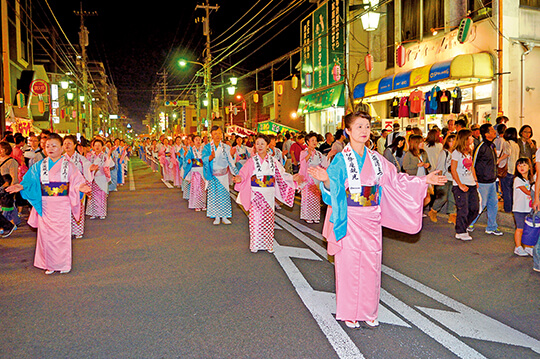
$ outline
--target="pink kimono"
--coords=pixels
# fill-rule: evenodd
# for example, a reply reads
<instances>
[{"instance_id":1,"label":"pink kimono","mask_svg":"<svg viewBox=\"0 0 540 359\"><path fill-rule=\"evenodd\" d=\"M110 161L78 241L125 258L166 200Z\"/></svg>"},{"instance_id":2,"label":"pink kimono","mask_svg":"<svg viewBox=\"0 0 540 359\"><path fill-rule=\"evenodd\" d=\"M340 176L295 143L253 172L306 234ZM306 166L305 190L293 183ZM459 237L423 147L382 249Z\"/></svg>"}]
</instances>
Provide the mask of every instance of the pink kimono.
<instances>
[{"instance_id":1,"label":"pink kimono","mask_svg":"<svg viewBox=\"0 0 540 359\"><path fill-rule=\"evenodd\" d=\"M170 147L168 146L162 145L159 150L158 152L159 162L161 166L162 170L163 180L172 182L173 180L172 168L169 165L171 160L172 159L166 155L169 154L170 156Z\"/></svg>"},{"instance_id":2,"label":"pink kimono","mask_svg":"<svg viewBox=\"0 0 540 359\"><path fill-rule=\"evenodd\" d=\"M49 183L42 183L41 167L43 161L51 161L47 157L32 167L27 173L21 183L24 188L21 193L33 206L28 221L29 225L38 229L34 266L42 269L58 271L70 271L72 264L71 219L72 212L77 221L81 215L79 187L86 181L75 165L62 158L55 163L49 170ZM63 182L61 175L63 161L67 161L68 182Z\"/></svg>"},{"instance_id":3,"label":"pink kimono","mask_svg":"<svg viewBox=\"0 0 540 359\"><path fill-rule=\"evenodd\" d=\"M176 153L180 152L181 146L174 145L172 146L171 147L171 154L169 166L170 168L174 186L179 188L182 184L182 175L181 173L180 166Z\"/></svg>"},{"instance_id":4,"label":"pink kimono","mask_svg":"<svg viewBox=\"0 0 540 359\"><path fill-rule=\"evenodd\" d=\"M304 183L300 185L301 191L301 198L300 219L317 223L320 221L321 207L321 193L319 187L319 183L312 178L308 173L308 168L319 166L326 168L328 166L326 158L321 153L314 149L313 155L307 161L308 150L306 149L300 153L300 168L299 173L304 179Z\"/></svg>"},{"instance_id":5,"label":"pink kimono","mask_svg":"<svg viewBox=\"0 0 540 359\"><path fill-rule=\"evenodd\" d=\"M330 191L324 190L323 197L326 203L333 206L327 210L332 214L326 216L331 220L325 223L323 232L328 242L328 253L335 256L336 291L337 305L336 318L340 320L355 321L377 320L381 282L382 248L382 226L407 233L416 233L421 229L423 202L427 188L425 177L413 177L403 173L397 173L396 168L381 155L366 148L367 155L362 166L359 166L362 189L361 193L350 194L349 189L349 180L344 155L339 152L328 169L330 180ZM370 159L371 155L375 155L382 171L377 175ZM359 155L355 153L357 160Z\"/></svg>"},{"instance_id":6,"label":"pink kimono","mask_svg":"<svg viewBox=\"0 0 540 359\"><path fill-rule=\"evenodd\" d=\"M76 166L76 167L85 179L87 184L91 186L94 176L90 169L91 163L83 156L76 152L71 157L65 152L64 157ZM81 239L84 233L85 223L85 216L81 215L79 219L76 219L74 215L72 214L71 222L72 234L74 236ZM84 214L86 202L86 195L81 196L80 203L80 213Z\"/></svg>"},{"instance_id":7,"label":"pink kimono","mask_svg":"<svg viewBox=\"0 0 540 359\"><path fill-rule=\"evenodd\" d=\"M292 207L294 203L294 195L296 184L292 179L292 175L286 173L281 163L275 160L272 156L267 155L263 161L257 153L256 155L248 159L240 171L242 182L236 184L235 188L239 193L237 198L237 202L249 211L250 245L250 250L254 252L261 250L273 251L275 198L287 205Z\"/></svg>"}]
</instances>

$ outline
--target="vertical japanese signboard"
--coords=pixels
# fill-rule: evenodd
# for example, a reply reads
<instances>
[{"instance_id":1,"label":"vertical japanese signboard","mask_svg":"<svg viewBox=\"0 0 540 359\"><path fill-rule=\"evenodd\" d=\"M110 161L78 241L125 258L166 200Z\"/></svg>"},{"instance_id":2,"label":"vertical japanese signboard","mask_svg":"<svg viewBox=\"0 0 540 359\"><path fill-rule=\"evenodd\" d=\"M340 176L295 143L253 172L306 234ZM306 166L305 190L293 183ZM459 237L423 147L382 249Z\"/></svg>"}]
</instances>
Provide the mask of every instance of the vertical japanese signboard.
<instances>
[{"instance_id":1,"label":"vertical japanese signboard","mask_svg":"<svg viewBox=\"0 0 540 359\"><path fill-rule=\"evenodd\" d=\"M301 21L301 40L302 54L301 59L302 63L301 68L302 93L304 93L339 82L343 81L344 77L343 73L344 61L345 34L344 17L344 0L328 0L310 15Z\"/></svg>"},{"instance_id":2,"label":"vertical japanese signboard","mask_svg":"<svg viewBox=\"0 0 540 359\"><path fill-rule=\"evenodd\" d=\"M313 14L313 36L314 34L313 51L314 72L313 81L314 89L328 85L328 31L327 2L315 10Z\"/></svg>"},{"instance_id":3,"label":"vertical japanese signboard","mask_svg":"<svg viewBox=\"0 0 540 359\"><path fill-rule=\"evenodd\" d=\"M312 15L310 15L301 22L301 48L302 46L301 55L302 64L301 67L301 75L302 93L307 92L313 89L313 51L312 53L313 45L312 43L313 39L313 24Z\"/></svg>"},{"instance_id":4,"label":"vertical japanese signboard","mask_svg":"<svg viewBox=\"0 0 540 359\"><path fill-rule=\"evenodd\" d=\"M340 81L343 79L342 70L344 63L344 49L345 41L344 37L345 33L344 22L344 0L329 0L328 2L329 22L329 34L328 38L329 48L328 59L329 81L329 85Z\"/></svg>"}]
</instances>

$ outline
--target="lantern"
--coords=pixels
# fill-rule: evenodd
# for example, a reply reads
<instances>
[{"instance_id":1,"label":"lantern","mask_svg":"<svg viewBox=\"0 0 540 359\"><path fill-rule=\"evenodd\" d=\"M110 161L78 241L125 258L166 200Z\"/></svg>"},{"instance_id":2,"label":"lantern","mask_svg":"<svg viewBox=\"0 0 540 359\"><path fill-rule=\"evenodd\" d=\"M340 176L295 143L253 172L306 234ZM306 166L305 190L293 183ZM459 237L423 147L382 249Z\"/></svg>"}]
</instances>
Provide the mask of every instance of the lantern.
<instances>
[{"instance_id":1,"label":"lantern","mask_svg":"<svg viewBox=\"0 0 540 359\"><path fill-rule=\"evenodd\" d=\"M341 68L340 64L339 59L335 59L334 61L334 65L332 69L332 72L333 80L337 82L338 81L340 81L341 77Z\"/></svg>"},{"instance_id":2,"label":"lantern","mask_svg":"<svg viewBox=\"0 0 540 359\"><path fill-rule=\"evenodd\" d=\"M281 95L279 96L283 95L283 83L281 82L279 82L277 86L277 91L278 95Z\"/></svg>"},{"instance_id":3,"label":"lantern","mask_svg":"<svg viewBox=\"0 0 540 359\"><path fill-rule=\"evenodd\" d=\"M374 59L372 55L368 53L365 57L365 67L367 72L370 73L373 69L373 65Z\"/></svg>"},{"instance_id":4,"label":"lantern","mask_svg":"<svg viewBox=\"0 0 540 359\"><path fill-rule=\"evenodd\" d=\"M60 118L63 119L65 118L65 109L61 109L60 112Z\"/></svg>"},{"instance_id":5,"label":"lantern","mask_svg":"<svg viewBox=\"0 0 540 359\"><path fill-rule=\"evenodd\" d=\"M471 18L469 17L465 17L467 18L462 19L459 26L458 34L457 38L458 38L459 43L463 44L467 41L470 35L473 22Z\"/></svg>"},{"instance_id":6,"label":"lantern","mask_svg":"<svg viewBox=\"0 0 540 359\"><path fill-rule=\"evenodd\" d=\"M16 95L17 103L19 108L23 108L25 105L25 97L23 93L19 90Z\"/></svg>"},{"instance_id":7,"label":"lantern","mask_svg":"<svg viewBox=\"0 0 540 359\"><path fill-rule=\"evenodd\" d=\"M291 85L293 90L296 90L298 88L298 84L299 80L297 76L295 75L294 75L291 80Z\"/></svg>"},{"instance_id":8,"label":"lantern","mask_svg":"<svg viewBox=\"0 0 540 359\"><path fill-rule=\"evenodd\" d=\"M45 111L45 102L43 100L39 100L38 103L38 110L40 114L43 114Z\"/></svg>"},{"instance_id":9,"label":"lantern","mask_svg":"<svg viewBox=\"0 0 540 359\"><path fill-rule=\"evenodd\" d=\"M259 95L258 93L254 93L253 97L253 101L254 103L258 103L259 101Z\"/></svg>"},{"instance_id":10,"label":"lantern","mask_svg":"<svg viewBox=\"0 0 540 359\"><path fill-rule=\"evenodd\" d=\"M374 31L377 29L379 22L380 17L380 13L369 11L368 11L361 16L362 25L365 31Z\"/></svg>"},{"instance_id":11,"label":"lantern","mask_svg":"<svg viewBox=\"0 0 540 359\"><path fill-rule=\"evenodd\" d=\"M403 67L405 65L406 61L406 51L403 45L399 45L396 50L396 62L399 67Z\"/></svg>"}]
</instances>

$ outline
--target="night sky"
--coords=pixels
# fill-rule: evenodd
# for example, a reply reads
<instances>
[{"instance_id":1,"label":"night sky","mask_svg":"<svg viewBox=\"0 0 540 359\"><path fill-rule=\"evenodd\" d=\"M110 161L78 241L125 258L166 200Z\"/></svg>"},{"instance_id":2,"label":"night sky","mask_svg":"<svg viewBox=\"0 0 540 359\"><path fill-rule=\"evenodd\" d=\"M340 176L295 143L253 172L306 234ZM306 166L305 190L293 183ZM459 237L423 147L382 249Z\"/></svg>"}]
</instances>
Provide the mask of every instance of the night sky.
<instances>
[{"instance_id":1,"label":"night sky","mask_svg":"<svg viewBox=\"0 0 540 359\"><path fill-rule=\"evenodd\" d=\"M180 58L203 62L202 52L205 45L202 24L196 24L195 19L204 15L204 10L195 10L195 6L204 1L186 0L144 2L144 7L133 1L117 0L86 0L82 2L84 11L98 11L98 17L87 17L85 24L89 31L89 41L88 54L89 60L103 61L118 90L120 105L127 110L130 117L137 123L144 118L151 103L152 89L157 81L157 73L165 68L170 73L169 86L187 84L191 79L196 69L179 69L175 62ZM315 9L316 5L304 0L303 2L251 45L242 51L227 57L221 65L234 64L249 55L248 59L236 68L237 75L253 70L298 47L300 42L299 28L301 19ZM220 5L220 10L212 13L210 17L213 39L223 33L258 1L254 0L240 2L236 0L212 0L209 5ZM78 42L79 18L72 12L79 9L79 2L71 0L48 0L65 32L73 43ZM247 26L217 48L229 45L265 14L273 15L293 2L289 0L275 0ZM265 6L269 4L269 0L259 1L254 11L249 12L237 25L218 40L222 40L252 18ZM275 80L286 77L289 73L290 64L286 61L275 73ZM259 74L259 87L270 86L270 71ZM247 92L254 89L254 80L248 80L239 85L239 90ZM35 0L36 5L34 15L40 17L42 12L46 7L44 0ZM283 32L254 54L252 52L283 28ZM269 22L270 16L262 20L255 29ZM294 66L300 60L297 55L293 60ZM214 76L219 72L217 66L213 71Z\"/></svg>"}]
</instances>

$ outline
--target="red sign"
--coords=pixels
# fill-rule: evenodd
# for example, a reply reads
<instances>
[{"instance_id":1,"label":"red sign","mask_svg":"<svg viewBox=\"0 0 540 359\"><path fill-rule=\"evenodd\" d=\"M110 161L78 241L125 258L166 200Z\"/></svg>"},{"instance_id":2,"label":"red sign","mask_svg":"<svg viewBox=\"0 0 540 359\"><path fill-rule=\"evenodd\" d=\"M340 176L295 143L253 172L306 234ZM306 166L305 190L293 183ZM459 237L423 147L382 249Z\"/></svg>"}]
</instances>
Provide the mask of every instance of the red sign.
<instances>
[{"instance_id":1,"label":"red sign","mask_svg":"<svg viewBox=\"0 0 540 359\"><path fill-rule=\"evenodd\" d=\"M30 90L36 95L43 95L47 90L48 86L47 82L46 82L42 80L34 80L30 85Z\"/></svg>"}]
</instances>

